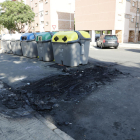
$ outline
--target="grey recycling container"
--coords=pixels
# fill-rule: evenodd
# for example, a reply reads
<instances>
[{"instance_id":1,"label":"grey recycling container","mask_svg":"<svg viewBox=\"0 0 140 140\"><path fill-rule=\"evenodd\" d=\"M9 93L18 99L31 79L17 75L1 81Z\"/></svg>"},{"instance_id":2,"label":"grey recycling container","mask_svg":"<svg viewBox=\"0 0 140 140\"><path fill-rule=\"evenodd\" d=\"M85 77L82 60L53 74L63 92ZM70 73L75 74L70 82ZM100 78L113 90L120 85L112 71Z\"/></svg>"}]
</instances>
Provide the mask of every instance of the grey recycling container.
<instances>
[{"instance_id":1,"label":"grey recycling container","mask_svg":"<svg viewBox=\"0 0 140 140\"><path fill-rule=\"evenodd\" d=\"M22 56L23 55L22 51L20 37L21 39L22 34L12 34L11 41L11 48L14 55L17 55Z\"/></svg>"},{"instance_id":2,"label":"grey recycling container","mask_svg":"<svg viewBox=\"0 0 140 140\"><path fill-rule=\"evenodd\" d=\"M55 34L52 38L52 43L54 56L55 62L56 63L63 65L70 66L77 66L81 64L86 64L88 63L88 59L90 43L91 38L90 37L89 33L84 31L69 31L65 32L59 32Z\"/></svg>"},{"instance_id":3,"label":"grey recycling container","mask_svg":"<svg viewBox=\"0 0 140 140\"><path fill-rule=\"evenodd\" d=\"M12 34L6 34L4 38L5 38L6 44L6 53L11 54L12 53L11 44L11 40Z\"/></svg>"},{"instance_id":4,"label":"grey recycling container","mask_svg":"<svg viewBox=\"0 0 140 140\"><path fill-rule=\"evenodd\" d=\"M21 40L21 44L23 56L31 58L35 58L38 57L37 45L36 40L36 36L41 33L26 33L22 35L20 39Z\"/></svg>"},{"instance_id":5,"label":"grey recycling container","mask_svg":"<svg viewBox=\"0 0 140 140\"><path fill-rule=\"evenodd\" d=\"M5 40L5 35L2 35L1 42L1 48L3 53L6 53L7 51L7 44Z\"/></svg>"},{"instance_id":6,"label":"grey recycling container","mask_svg":"<svg viewBox=\"0 0 140 140\"><path fill-rule=\"evenodd\" d=\"M12 53L11 46L11 34L4 34L6 35L2 36L2 49L4 53Z\"/></svg>"},{"instance_id":7,"label":"grey recycling container","mask_svg":"<svg viewBox=\"0 0 140 140\"><path fill-rule=\"evenodd\" d=\"M39 60L46 61L53 61L54 59L52 45L51 39L52 37L56 32L45 32L43 33L39 33L41 34L37 35L36 40L37 44L38 54Z\"/></svg>"}]
</instances>

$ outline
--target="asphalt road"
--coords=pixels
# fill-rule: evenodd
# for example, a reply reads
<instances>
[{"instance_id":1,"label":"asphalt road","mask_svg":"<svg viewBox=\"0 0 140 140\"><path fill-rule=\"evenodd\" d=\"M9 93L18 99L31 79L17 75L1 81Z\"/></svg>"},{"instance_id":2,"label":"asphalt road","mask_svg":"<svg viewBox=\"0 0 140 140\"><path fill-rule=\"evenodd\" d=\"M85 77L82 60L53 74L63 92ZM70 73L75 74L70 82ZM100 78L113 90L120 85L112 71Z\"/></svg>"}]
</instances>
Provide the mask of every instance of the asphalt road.
<instances>
[{"instance_id":1,"label":"asphalt road","mask_svg":"<svg viewBox=\"0 0 140 140\"><path fill-rule=\"evenodd\" d=\"M58 108L53 110L57 112L49 112L43 116L48 120L52 122L56 125L62 130L72 137L77 140L140 140L140 108L140 57L140 48L126 47L121 48L117 49L102 49L94 47L90 49L89 59L89 63L90 62L96 65L101 65L111 69L117 69L123 73L127 73L118 76L113 79L112 78L112 82L106 82L106 84L101 86L96 90L87 95L84 99L80 100L78 104L70 104L68 101L63 104L60 103ZM22 57L18 57L10 55L5 54L1 54L0 59L0 79L9 85L13 87L19 87L24 85L29 82L36 81L43 78L47 77L51 74L62 74L61 70L56 69L51 67L52 63L47 63L41 62L35 59L29 59ZM70 125L58 125L58 121L70 122Z\"/></svg>"},{"instance_id":2,"label":"asphalt road","mask_svg":"<svg viewBox=\"0 0 140 140\"><path fill-rule=\"evenodd\" d=\"M90 62L96 64L105 66L111 68L109 69L115 68L127 75L122 75L117 77L110 83L106 83L106 85L103 85L97 90L93 92L88 96L82 100L81 100L79 104L71 106L70 104L66 106L66 112L56 114L60 116L52 119L57 120L62 120L73 123L72 125L66 126L58 126L64 131L77 140L140 140L140 107L139 109L140 103L140 49L138 48L126 47L117 49L102 49L94 47L90 50L89 59ZM49 117L47 114L45 118Z\"/></svg>"}]
</instances>

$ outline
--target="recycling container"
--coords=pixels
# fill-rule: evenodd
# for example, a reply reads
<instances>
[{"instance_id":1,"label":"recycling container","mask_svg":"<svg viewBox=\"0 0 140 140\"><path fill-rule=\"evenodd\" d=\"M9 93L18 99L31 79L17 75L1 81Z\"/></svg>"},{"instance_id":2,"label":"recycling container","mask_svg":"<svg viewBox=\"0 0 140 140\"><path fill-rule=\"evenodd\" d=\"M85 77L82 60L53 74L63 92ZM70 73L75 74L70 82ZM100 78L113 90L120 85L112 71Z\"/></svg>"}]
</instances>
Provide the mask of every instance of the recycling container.
<instances>
[{"instance_id":1,"label":"recycling container","mask_svg":"<svg viewBox=\"0 0 140 140\"><path fill-rule=\"evenodd\" d=\"M20 39L22 35L23 34L13 34L11 38L11 48L14 55L17 55L22 56L23 55L22 52L21 43Z\"/></svg>"},{"instance_id":2,"label":"recycling container","mask_svg":"<svg viewBox=\"0 0 140 140\"><path fill-rule=\"evenodd\" d=\"M5 35L3 35L1 39L1 48L3 53L6 53L7 52L7 48L5 39Z\"/></svg>"},{"instance_id":3,"label":"recycling container","mask_svg":"<svg viewBox=\"0 0 140 140\"><path fill-rule=\"evenodd\" d=\"M37 48L38 52L39 60L46 61L53 61L54 59L52 45L51 39L52 37L56 32L46 32L39 34L36 39L37 44Z\"/></svg>"},{"instance_id":4,"label":"recycling container","mask_svg":"<svg viewBox=\"0 0 140 140\"><path fill-rule=\"evenodd\" d=\"M12 53L11 44L11 40L12 34L6 34L4 38L5 38L6 44L6 53L11 54Z\"/></svg>"},{"instance_id":5,"label":"recycling container","mask_svg":"<svg viewBox=\"0 0 140 140\"><path fill-rule=\"evenodd\" d=\"M38 57L37 45L36 40L36 36L41 33L26 33L22 35L20 39L21 40L21 44L23 56L31 58L35 58Z\"/></svg>"},{"instance_id":6,"label":"recycling container","mask_svg":"<svg viewBox=\"0 0 140 140\"><path fill-rule=\"evenodd\" d=\"M2 48L4 53L12 53L11 46L11 34L4 34L6 35L2 36Z\"/></svg>"},{"instance_id":7,"label":"recycling container","mask_svg":"<svg viewBox=\"0 0 140 140\"><path fill-rule=\"evenodd\" d=\"M55 34L52 38L52 42L54 57L56 63L68 66L78 66L80 64L86 64L88 63L88 59L90 43L91 38L90 37L89 33L84 31L69 31L65 32L59 32Z\"/></svg>"}]
</instances>

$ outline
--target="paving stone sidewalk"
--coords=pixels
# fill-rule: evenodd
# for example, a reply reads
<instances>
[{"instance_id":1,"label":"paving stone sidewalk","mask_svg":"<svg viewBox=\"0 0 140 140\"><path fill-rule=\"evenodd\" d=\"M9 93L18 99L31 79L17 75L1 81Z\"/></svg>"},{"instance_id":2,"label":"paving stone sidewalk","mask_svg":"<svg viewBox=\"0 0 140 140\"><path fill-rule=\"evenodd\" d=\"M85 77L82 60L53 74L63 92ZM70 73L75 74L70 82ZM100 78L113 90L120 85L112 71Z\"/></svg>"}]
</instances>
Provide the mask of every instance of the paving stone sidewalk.
<instances>
[{"instance_id":1,"label":"paving stone sidewalk","mask_svg":"<svg viewBox=\"0 0 140 140\"><path fill-rule=\"evenodd\" d=\"M31 108L28 105L27 107L28 109L25 108L11 109L6 108L5 106L1 104L1 100L0 103L0 140L75 140L72 138L64 132L59 129L54 125L44 118L39 114ZM2 93L7 93L10 92L6 90L3 85L1 81L0 82L0 95L2 95Z\"/></svg>"}]
</instances>

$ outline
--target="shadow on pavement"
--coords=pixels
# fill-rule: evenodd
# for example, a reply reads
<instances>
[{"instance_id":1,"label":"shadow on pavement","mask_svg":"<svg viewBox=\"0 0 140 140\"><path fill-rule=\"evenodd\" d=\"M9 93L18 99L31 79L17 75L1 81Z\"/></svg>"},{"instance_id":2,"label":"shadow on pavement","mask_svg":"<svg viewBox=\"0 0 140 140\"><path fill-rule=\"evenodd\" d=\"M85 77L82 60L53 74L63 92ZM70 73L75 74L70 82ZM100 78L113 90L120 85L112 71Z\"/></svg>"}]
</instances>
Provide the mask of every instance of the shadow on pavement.
<instances>
[{"instance_id":1,"label":"shadow on pavement","mask_svg":"<svg viewBox=\"0 0 140 140\"><path fill-rule=\"evenodd\" d=\"M140 53L140 49L124 49L127 51L136 52L136 53Z\"/></svg>"}]
</instances>

